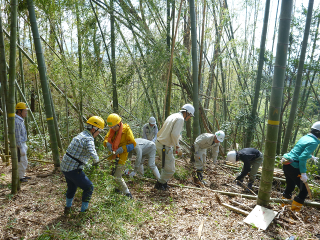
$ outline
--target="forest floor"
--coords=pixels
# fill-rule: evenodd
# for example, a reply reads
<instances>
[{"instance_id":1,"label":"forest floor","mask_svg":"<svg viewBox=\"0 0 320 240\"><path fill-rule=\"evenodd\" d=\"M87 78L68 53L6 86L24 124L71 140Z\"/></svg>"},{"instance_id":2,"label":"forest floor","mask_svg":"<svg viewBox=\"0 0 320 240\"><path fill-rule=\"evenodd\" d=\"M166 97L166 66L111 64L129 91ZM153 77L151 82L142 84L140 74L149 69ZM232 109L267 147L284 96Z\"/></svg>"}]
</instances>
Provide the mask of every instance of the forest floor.
<instances>
[{"instance_id":1,"label":"forest floor","mask_svg":"<svg viewBox=\"0 0 320 240\"><path fill-rule=\"evenodd\" d=\"M172 187L165 191L154 190L154 183L137 178L125 178L134 199L130 201L127 197L114 193L112 179L107 169L102 166L87 173L95 187L88 211L84 213L79 213L81 202L81 190L77 192L73 205L73 213L69 216L64 216L66 182L62 173L53 173L53 164L30 163L26 174L33 178L26 183L21 184L21 190L15 195L11 195L11 167L7 167L2 163L0 167L0 239L286 239L291 236L295 236L295 239L320 239L320 209L309 207L303 207L300 213L292 213L287 206L283 208L277 203L271 203L270 206L273 210L282 213L277 223L272 222L266 230L259 229L255 226L243 222L246 216L228 209L218 203L214 193L208 190L199 190L180 187ZM216 168L209 161L207 165L205 177L209 187L216 190L248 194L240 187L234 184L234 171L224 166L221 161ZM193 180L188 160L178 159L176 163L176 177L169 182L186 186L199 187ZM236 201L250 208L244 209L249 211L255 207L256 201L238 197L231 197L219 194L221 201L231 205ZM278 185L278 189L274 188L271 197L280 198L283 186ZM255 183L257 195L258 179ZM144 175L152 175L150 171ZM319 199L312 199L320 203ZM157 159L157 165L161 165Z\"/></svg>"}]
</instances>

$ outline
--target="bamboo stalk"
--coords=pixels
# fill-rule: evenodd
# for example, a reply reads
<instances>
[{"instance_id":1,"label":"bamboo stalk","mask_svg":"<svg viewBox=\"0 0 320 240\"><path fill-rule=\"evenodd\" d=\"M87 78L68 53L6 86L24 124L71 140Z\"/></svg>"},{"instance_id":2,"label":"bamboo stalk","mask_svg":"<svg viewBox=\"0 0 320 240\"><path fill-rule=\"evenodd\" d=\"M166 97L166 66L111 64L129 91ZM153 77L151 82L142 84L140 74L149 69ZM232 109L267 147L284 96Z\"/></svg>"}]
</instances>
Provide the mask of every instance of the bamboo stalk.
<instances>
[{"instance_id":1,"label":"bamboo stalk","mask_svg":"<svg viewBox=\"0 0 320 240\"><path fill-rule=\"evenodd\" d=\"M208 191L221 194L230 196L235 197L248 198L246 199L256 200L257 198L257 196L242 194L238 193L221 191L217 190L213 190L209 188L202 188L187 186L177 184L169 183L167 184L170 186L184 188L192 189L202 191ZM292 202L292 200L281 199L275 198L270 198L270 201L276 203L282 203L291 204ZM306 206L309 206L317 208L320 208L320 203L316 202L304 202L305 207ZM158 180L147 178L139 177L139 179L151 182L155 182Z\"/></svg>"}]
</instances>

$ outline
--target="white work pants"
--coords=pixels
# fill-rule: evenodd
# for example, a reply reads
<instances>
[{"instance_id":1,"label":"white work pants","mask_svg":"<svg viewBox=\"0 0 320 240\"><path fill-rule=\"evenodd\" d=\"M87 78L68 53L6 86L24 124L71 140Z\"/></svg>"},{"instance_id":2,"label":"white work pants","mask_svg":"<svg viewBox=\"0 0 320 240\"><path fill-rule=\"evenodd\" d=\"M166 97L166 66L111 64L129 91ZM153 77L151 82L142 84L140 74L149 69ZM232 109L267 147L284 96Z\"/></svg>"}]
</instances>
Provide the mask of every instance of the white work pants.
<instances>
[{"instance_id":1,"label":"white work pants","mask_svg":"<svg viewBox=\"0 0 320 240\"><path fill-rule=\"evenodd\" d=\"M163 169L161 169L161 173L160 177L158 181L163 184L170 180L173 175L175 172L175 159L173 153L174 150L173 147L171 147L165 146L165 165ZM156 147L162 162L162 152L163 146L160 142L156 141Z\"/></svg>"},{"instance_id":2,"label":"white work pants","mask_svg":"<svg viewBox=\"0 0 320 240\"><path fill-rule=\"evenodd\" d=\"M202 149L200 148L197 153L194 154L195 162L194 164L196 169L199 170L204 170L204 165L206 161L207 149Z\"/></svg>"},{"instance_id":3,"label":"white work pants","mask_svg":"<svg viewBox=\"0 0 320 240\"><path fill-rule=\"evenodd\" d=\"M28 165L27 155L27 151L28 147L27 147L26 143L22 143L22 146L20 147L24 148L24 149L26 153L23 157L22 155L21 157L20 150L21 149L17 148L18 158L18 171L19 179L22 179L25 175L26 170Z\"/></svg>"}]
</instances>

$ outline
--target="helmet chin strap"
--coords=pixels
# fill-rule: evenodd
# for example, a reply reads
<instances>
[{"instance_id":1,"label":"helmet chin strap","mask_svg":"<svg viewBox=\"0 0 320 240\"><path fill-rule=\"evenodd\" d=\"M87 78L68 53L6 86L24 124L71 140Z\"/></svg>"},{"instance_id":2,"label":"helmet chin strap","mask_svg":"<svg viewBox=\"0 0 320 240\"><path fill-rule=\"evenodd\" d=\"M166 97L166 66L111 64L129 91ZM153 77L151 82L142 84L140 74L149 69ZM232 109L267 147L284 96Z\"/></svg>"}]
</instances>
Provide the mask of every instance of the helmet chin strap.
<instances>
[{"instance_id":1,"label":"helmet chin strap","mask_svg":"<svg viewBox=\"0 0 320 240\"><path fill-rule=\"evenodd\" d=\"M186 121L186 118L189 116L187 111L185 109L184 111L186 116L184 117L184 121Z\"/></svg>"}]
</instances>

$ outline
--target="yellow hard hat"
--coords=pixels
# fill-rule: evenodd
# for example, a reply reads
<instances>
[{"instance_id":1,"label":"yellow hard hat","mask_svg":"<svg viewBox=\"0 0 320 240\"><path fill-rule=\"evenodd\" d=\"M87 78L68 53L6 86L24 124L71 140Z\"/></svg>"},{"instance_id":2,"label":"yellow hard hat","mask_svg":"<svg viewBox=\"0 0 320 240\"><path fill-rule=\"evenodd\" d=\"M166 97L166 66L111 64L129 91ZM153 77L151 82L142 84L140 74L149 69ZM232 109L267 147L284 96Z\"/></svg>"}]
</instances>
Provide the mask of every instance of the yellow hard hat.
<instances>
[{"instance_id":1,"label":"yellow hard hat","mask_svg":"<svg viewBox=\"0 0 320 240\"><path fill-rule=\"evenodd\" d=\"M26 103L22 102L20 102L16 104L16 108L14 109L19 110L23 110L24 109L29 110L26 105Z\"/></svg>"},{"instance_id":2,"label":"yellow hard hat","mask_svg":"<svg viewBox=\"0 0 320 240\"><path fill-rule=\"evenodd\" d=\"M101 117L97 116L94 116L90 117L87 121L87 123L99 128L100 129L104 129L105 123L105 122Z\"/></svg>"},{"instance_id":3,"label":"yellow hard hat","mask_svg":"<svg viewBox=\"0 0 320 240\"><path fill-rule=\"evenodd\" d=\"M120 123L121 122L121 118L118 114L112 113L114 114L110 114L107 119L107 123L108 127L112 127Z\"/></svg>"}]
</instances>

